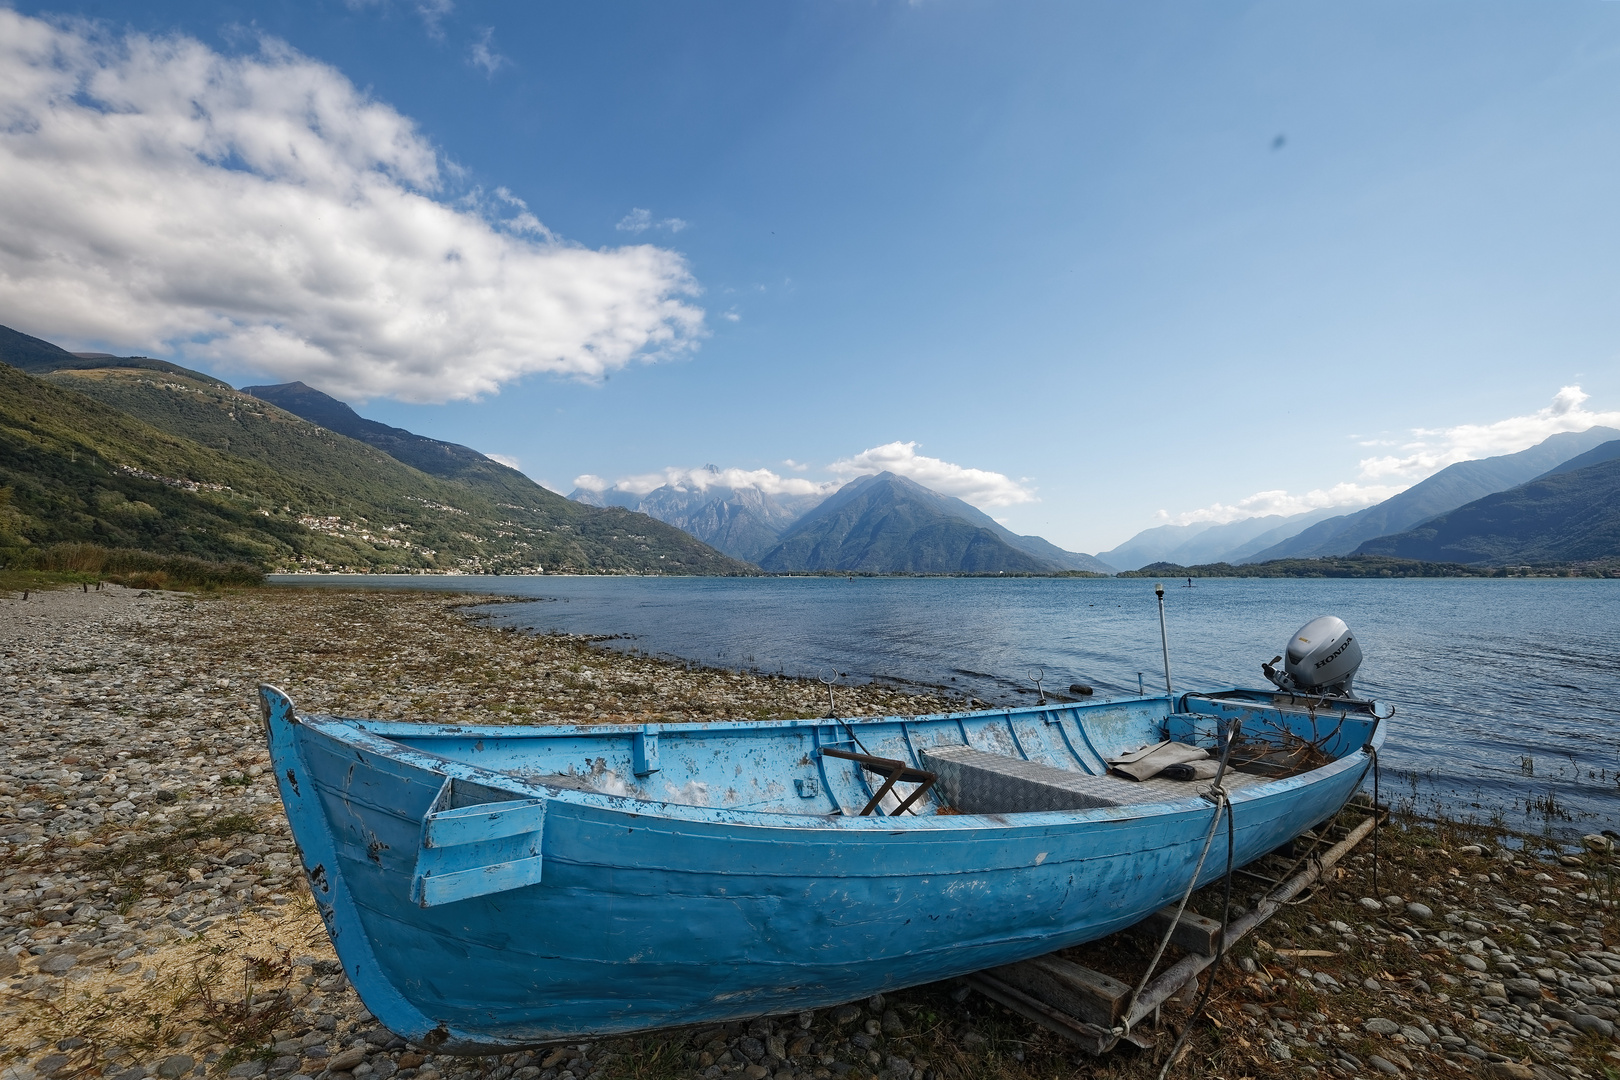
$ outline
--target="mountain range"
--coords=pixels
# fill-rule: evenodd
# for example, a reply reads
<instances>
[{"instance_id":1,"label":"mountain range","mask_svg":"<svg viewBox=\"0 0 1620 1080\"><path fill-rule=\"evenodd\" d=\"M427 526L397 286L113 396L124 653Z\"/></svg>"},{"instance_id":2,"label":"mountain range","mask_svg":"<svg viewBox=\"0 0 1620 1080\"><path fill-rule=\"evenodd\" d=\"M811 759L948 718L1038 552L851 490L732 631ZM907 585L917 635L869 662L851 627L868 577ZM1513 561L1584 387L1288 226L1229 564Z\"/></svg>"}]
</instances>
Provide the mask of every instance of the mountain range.
<instances>
[{"instance_id":1,"label":"mountain range","mask_svg":"<svg viewBox=\"0 0 1620 1080\"><path fill-rule=\"evenodd\" d=\"M1190 565L1223 561L1236 562L1253 553L1267 548L1336 513L1332 507L1287 516L1273 515L1259 516L1224 524L1203 523L1158 526L1139 533L1118 547L1098 554L1097 558L1122 570L1134 570L1150 563L1161 562Z\"/></svg>"},{"instance_id":2,"label":"mountain range","mask_svg":"<svg viewBox=\"0 0 1620 1080\"><path fill-rule=\"evenodd\" d=\"M1145 530L1112 550L1099 553L1098 558L1124 571L1155 564L1184 567L1224 563L1240 565L1287 560L1320 558L1370 552L1386 553L1385 548L1368 546L1371 541L1396 535L1483 498L1529 481L1552 469L1573 467L1596 449L1620 436L1620 430L1596 426L1580 433L1559 433L1519 453L1455 463L1385 501L1348 514L1329 508L1287 517L1257 517L1222 525L1167 525Z\"/></svg>"},{"instance_id":3,"label":"mountain range","mask_svg":"<svg viewBox=\"0 0 1620 1080\"><path fill-rule=\"evenodd\" d=\"M666 484L640 496L615 487L600 491L577 489L568 498L596 506L618 506L644 513L688 532L732 557L756 563L779 542L782 532L825 499L825 493L801 494L768 493L757 487L724 485L721 472L716 466L708 465L696 477L679 484Z\"/></svg>"},{"instance_id":4,"label":"mountain range","mask_svg":"<svg viewBox=\"0 0 1620 1080\"><path fill-rule=\"evenodd\" d=\"M1045 574L1071 572L1109 574L1114 569L1087 555L1065 551L1038 537L1016 535L967 503L890 472L851 480L784 531L778 544L758 560L763 569L780 572L819 571L825 570L885 573L1006 573Z\"/></svg>"},{"instance_id":5,"label":"mountain range","mask_svg":"<svg viewBox=\"0 0 1620 1080\"><path fill-rule=\"evenodd\" d=\"M1522 484L1565 461L1609 440L1620 438L1620 430L1596 426L1580 433L1559 433L1519 453L1455 463L1389 499L1356 512L1324 520L1275 545L1247 556L1242 561L1257 562L1283 558L1306 558L1353 553L1363 542L1403 531L1483 497Z\"/></svg>"},{"instance_id":6,"label":"mountain range","mask_svg":"<svg viewBox=\"0 0 1620 1080\"><path fill-rule=\"evenodd\" d=\"M598 509L571 502L491 460L482 466L475 451L378 425L374 437L429 468L417 467L366 441L350 437L199 373L162 361L69 353L44 341L0 327L0 533L0 548L16 553L67 541L250 562L271 570L534 572L541 569L633 573L757 573L682 531L624 509ZM304 403L347 411L347 407L305 387Z\"/></svg>"},{"instance_id":7,"label":"mountain range","mask_svg":"<svg viewBox=\"0 0 1620 1080\"><path fill-rule=\"evenodd\" d=\"M1620 559L1620 431L1607 428L1555 435L1519 453L1454 464L1384 502L1345 515L1326 509L1226 523L1158 526L1095 558L1012 532L967 503L890 472L792 493L734 484L715 466L640 494L618 487L576 491L567 499L472 449L366 419L346 404L301 383L235 388L166 360L65 351L50 343L0 326L0 563L52 543L82 543L245 562L274 570L701 573L813 572L1025 574L1092 573L1267 563L1281 568L1348 556L1494 565Z\"/></svg>"},{"instance_id":8,"label":"mountain range","mask_svg":"<svg viewBox=\"0 0 1620 1080\"><path fill-rule=\"evenodd\" d=\"M1039 537L1016 535L970 504L889 472L858 478L830 493L796 494L767 493L756 487L734 487L720 483L721 471L709 465L697 477L638 495L614 487L601 491L578 489L569 498L597 505L618 505L632 508L690 532L724 552L774 572L844 571L869 573L990 574L1112 573L1114 568L1089 555L1067 551Z\"/></svg>"},{"instance_id":9,"label":"mountain range","mask_svg":"<svg viewBox=\"0 0 1620 1080\"><path fill-rule=\"evenodd\" d=\"M1569 563L1620 557L1620 440L1613 440L1560 465L1529 482L1485 496L1406 531L1366 541L1357 548L1356 554L1486 565Z\"/></svg>"}]
</instances>

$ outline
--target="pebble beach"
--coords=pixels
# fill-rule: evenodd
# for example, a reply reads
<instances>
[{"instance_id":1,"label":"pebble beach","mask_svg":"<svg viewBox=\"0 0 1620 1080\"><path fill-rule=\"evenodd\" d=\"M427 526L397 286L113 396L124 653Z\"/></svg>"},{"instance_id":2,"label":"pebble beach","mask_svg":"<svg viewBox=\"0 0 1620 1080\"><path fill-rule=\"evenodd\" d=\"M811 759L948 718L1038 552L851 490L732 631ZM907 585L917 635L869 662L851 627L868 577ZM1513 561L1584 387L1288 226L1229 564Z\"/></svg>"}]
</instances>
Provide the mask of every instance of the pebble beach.
<instances>
[{"instance_id":1,"label":"pebble beach","mask_svg":"<svg viewBox=\"0 0 1620 1080\"><path fill-rule=\"evenodd\" d=\"M303 710L414 720L557 723L819 716L827 710L825 686L771 675L702 669L595 647L590 638L497 630L483 623L478 599L442 594L271 588L196 595L109 587L0 597L0 1080L295 1078L319 1080L605 1080L665 1077L752 1080L956 1080L960 1077L1156 1076L1192 1003L1180 998L1160 1014L1157 1047L1094 1059L951 982L829 1009L484 1058L438 1057L383 1030L351 992L316 914L270 777L253 690L261 680L283 686ZM1216 970L1206 1015L1194 1023L1174 1076L1620 1077L1615 983L1620 979L1620 873L1610 836L1517 835L1510 827L1418 819L1398 812L1382 832L1377 888L1365 843L1312 895L1265 924ZM840 712L916 714L957 707L943 698L866 686L837 688ZM1116 942L1074 950L1072 959L1133 981L1152 946ZM1218 918L1219 896L1199 895L1198 909Z\"/></svg>"}]
</instances>

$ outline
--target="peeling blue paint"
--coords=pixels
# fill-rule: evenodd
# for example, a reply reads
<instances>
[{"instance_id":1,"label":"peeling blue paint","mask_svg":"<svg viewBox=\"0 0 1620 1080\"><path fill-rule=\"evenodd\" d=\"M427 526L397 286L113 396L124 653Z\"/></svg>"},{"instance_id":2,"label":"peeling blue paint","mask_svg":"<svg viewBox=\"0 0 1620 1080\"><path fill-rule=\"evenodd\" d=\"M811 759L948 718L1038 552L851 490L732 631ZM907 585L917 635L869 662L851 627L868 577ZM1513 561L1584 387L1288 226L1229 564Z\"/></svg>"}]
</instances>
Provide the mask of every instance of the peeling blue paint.
<instances>
[{"instance_id":1,"label":"peeling blue paint","mask_svg":"<svg viewBox=\"0 0 1620 1080\"><path fill-rule=\"evenodd\" d=\"M1103 936L1130 925L1184 891L1213 812L1197 783L1172 801L1053 813L948 815L932 791L911 815L856 817L874 788L859 764L820 754L833 746L919 764L928 747L966 745L1079 773L1102 773L1105 758L1160 737L1208 738L1214 717L1245 716L1246 730L1321 737L1334 762L1300 776L1248 786L1232 793L1238 863L1248 862L1328 817L1357 788L1369 764L1361 746L1382 744L1383 728L1368 709L1279 709L1268 692L1152 698L929 717L530 728L390 723L320 716L296 717L285 694L264 687L269 736L282 798L337 949L366 1007L394 1032L447 1052L480 1053L550 1041L820 1007L1012 962Z\"/></svg>"}]
</instances>

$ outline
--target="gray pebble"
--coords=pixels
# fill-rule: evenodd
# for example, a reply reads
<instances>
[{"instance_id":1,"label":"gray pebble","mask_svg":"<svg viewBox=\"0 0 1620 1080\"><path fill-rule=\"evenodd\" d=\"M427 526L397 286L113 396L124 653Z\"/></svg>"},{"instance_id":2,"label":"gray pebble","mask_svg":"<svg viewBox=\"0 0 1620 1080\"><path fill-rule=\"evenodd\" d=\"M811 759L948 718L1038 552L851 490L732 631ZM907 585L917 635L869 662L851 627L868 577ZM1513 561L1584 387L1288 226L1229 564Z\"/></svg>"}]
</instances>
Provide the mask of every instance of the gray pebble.
<instances>
[{"instance_id":1,"label":"gray pebble","mask_svg":"<svg viewBox=\"0 0 1620 1080\"><path fill-rule=\"evenodd\" d=\"M56 975L64 974L78 963L78 958L74 955L64 952L59 952L49 956L39 964L38 969L41 973Z\"/></svg>"},{"instance_id":2,"label":"gray pebble","mask_svg":"<svg viewBox=\"0 0 1620 1080\"><path fill-rule=\"evenodd\" d=\"M1401 1029L1400 1025L1390 1020L1383 1018L1376 1017L1366 1020L1363 1026L1365 1030L1376 1035L1387 1036L1399 1033Z\"/></svg>"}]
</instances>

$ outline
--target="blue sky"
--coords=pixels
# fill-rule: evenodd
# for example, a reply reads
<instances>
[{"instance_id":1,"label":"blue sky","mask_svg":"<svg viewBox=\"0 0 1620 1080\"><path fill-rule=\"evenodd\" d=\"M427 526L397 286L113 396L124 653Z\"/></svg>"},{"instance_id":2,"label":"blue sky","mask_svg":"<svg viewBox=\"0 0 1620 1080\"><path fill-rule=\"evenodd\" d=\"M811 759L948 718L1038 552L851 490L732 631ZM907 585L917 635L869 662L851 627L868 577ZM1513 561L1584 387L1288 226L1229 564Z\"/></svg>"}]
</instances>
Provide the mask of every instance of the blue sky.
<instances>
[{"instance_id":1,"label":"blue sky","mask_svg":"<svg viewBox=\"0 0 1620 1080\"><path fill-rule=\"evenodd\" d=\"M1458 458L1519 449L1554 431L1620 419L1620 3L912 3L498 4L461 0L251 4L16 4L9 32L42 72L69 70L69 90L10 87L10 109L55 109L40 135L8 133L0 187L28 194L1 215L0 322L76 347L166 356L241 383L299 377L359 403L365 415L515 459L533 477L566 492L582 473L613 479L708 463L821 482L886 462L977 502L1014 529L1094 552L1156 523L1374 500ZM212 134L181 130L192 98L218 110Z\"/></svg>"}]
</instances>

